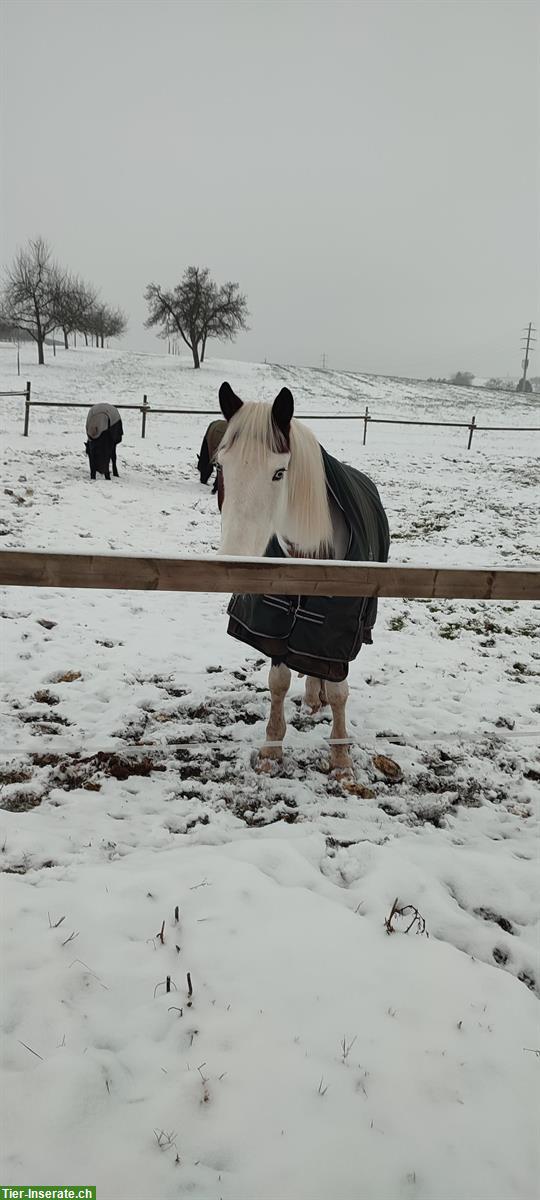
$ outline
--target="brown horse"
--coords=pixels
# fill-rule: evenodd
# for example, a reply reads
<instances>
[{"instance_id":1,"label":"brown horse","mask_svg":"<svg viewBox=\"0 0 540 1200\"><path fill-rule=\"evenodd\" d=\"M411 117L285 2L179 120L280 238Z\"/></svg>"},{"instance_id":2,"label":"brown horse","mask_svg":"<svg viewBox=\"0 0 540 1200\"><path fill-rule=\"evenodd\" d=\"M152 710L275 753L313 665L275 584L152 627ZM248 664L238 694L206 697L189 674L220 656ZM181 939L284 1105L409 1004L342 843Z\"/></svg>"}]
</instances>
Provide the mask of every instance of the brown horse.
<instances>
[{"instance_id":1,"label":"brown horse","mask_svg":"<svg viewBox=\"0 0 540 1200\"><path fill-rule=\"evenodd\" d=\"M224 434L227 427L227 422L221 419L217 419L209 424L204 436L197 462L201 483L206 484L210 479L215 466L215 457ZM212 491L217 493L218 482L216 477Z\"/></svg>"}]
</instances>

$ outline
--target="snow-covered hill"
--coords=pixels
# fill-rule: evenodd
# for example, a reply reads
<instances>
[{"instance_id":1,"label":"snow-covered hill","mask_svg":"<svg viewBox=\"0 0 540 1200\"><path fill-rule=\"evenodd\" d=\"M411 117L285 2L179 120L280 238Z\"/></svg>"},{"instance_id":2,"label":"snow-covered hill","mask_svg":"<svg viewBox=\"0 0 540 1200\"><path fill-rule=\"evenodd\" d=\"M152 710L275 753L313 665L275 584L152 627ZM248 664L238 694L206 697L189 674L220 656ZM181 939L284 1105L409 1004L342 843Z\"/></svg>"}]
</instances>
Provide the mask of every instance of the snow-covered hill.
<instances>
[{"instance_id":1,"label":"snow-covered hill","mask_svg":"<svg viewBox=\"0 0 540 1200\"><path fill-rule=\"evenodd\" d=\"M536 1101L539 1071L538 844L534 813L540 775L539 604L384 601L374 639L351 668L349 712L359 795L344 792L327 774L328 719L309 719L302 709L300 680L291 692L286 760L279 775L261 778L252 765L267 717L266 664L226 636L226 596L5 590L0 597L1 668L0 838L4 921L2 990L4 1063L2 1179L96 1182L100 1199L116 1196L245 1200L409 1199L532 1200L537 1186ZM220 538L216 499L199 483L194 461L210 417L150 414L144 442L138 413L125 413L118 480L90 482L84 448L85 410L32 409L29 439L23 439L23 400L1 398L0 547L170 554L215 552ZM311 419L326 448L374 476L388 511L394 562L487 565L538 562L539 435L478 432L468 453L466 429L373 425L363 448L361 423ZM225 377L245 399L270 399L287 383L302 414L370 412L374 415L540 426L536 399L299 368L211 361L196 373L180 358L78 350L62 353L39 370L26 346L22 380L31 379L34 399L140 403L145 392L154 407L217 408L217 387ZM429 938L399 917L392 937L383 926L396 896L424 917ZM0 389L17 387L13 348L1 348ZM397 779L384 774L380 754L398 763Z\"/></svg>"}]
</instances>

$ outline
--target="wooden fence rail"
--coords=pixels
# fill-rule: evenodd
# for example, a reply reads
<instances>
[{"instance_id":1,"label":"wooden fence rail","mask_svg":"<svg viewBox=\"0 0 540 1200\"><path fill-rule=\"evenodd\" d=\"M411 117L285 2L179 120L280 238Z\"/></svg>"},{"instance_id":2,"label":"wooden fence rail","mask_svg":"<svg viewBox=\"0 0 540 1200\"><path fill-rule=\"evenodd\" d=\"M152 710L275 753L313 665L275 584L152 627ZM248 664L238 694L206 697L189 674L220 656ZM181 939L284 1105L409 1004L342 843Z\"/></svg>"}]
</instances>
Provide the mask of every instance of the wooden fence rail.
<instances>
[{"instance_id":1,"label":"wooden fence rail","mask_svg":"<svg viewBox=\"0 0 540 1200\"><path fill-rule=\"evenodd\" d=\"M365 411L361 418L364 423L363 446L366 442L368 424L394 424L420 426L451 427L469 429L469 435L467 449L471 448L473 435L475 431L490 432L513 432L517 433L532 432L540 432L540 427L504 426L482 426L476 423L476 415L473 415L470 422L437 421L400 418L387 418L373 417L369 412L367 405Z\"/></svg>"},{"instance_id":2,"label":"wooden fence rail","mask_svg":"<svg viewBox=\"0 0 540 1200\"><path fill-rule=\"evenodd\" d=\"M469 430L467 449L471 448L473 434L478 431L489 432L540 433L540 427L504 426L484 426L477 424L475 414L469 422L422 420L407 418L383 418L371 416L368 406L363 413L324 413L299 414L299 419L303 420L362 421L364 426L363 433L363 444L366 444L368 424L410 425L415 426L460 428ZM141 437L145 439L148 414L157 415L201 415L220 420L223 414L218 410L168 407L154 407L149 404L146 393L141 404L126 404L120 403L115 406L120 410L129 410L141 412ZM24 436L28 436L31 407L75 408L88 408L88 402L70 402L30 400L30 382L24 392L0 392L0 396L25 396Z\"/></svg>"},{"instance_id":3,"label":"wooden fence rail","mask_svg":"<svg viewBox=\"0 0 540 1200\"><path fill-rule=\"evenodd\" d=\"M31 381L27 381L25 390L0 391L0 397L25 397L25 433L26 431L26 414L29 413L29 409L31 402Z\"/></svg>"},{"instance_id":4,"label":"wooden fence rail","mask_svg":"<svg viewBox=\"0 0 540 1200\"><path fill-rule=\"evenodd\" d=\"M1 550L0 555L0 586L119 590L156 590L178 592L202 592L344 596L369 596L523 601L540 600L540 568L453 568L372 563L344 564L331 561L192 557L168 558L78 554Z\"/></svg>"}]
</instances>

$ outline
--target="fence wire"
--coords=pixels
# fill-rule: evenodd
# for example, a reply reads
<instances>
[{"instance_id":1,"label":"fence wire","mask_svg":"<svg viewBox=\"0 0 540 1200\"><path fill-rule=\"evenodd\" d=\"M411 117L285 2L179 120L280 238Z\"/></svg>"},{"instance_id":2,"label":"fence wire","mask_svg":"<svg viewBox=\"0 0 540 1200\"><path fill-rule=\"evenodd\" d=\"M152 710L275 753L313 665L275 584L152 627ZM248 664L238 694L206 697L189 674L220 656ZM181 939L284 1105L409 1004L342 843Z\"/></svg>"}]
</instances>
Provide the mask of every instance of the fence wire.
<instances>
[{"instance_id":1,"label":"fence wire","mask_svg":"<svg viewBox=\"0 0 540 1200\"><path fill-rule=\"evenodd\" d=\"M238 739L221 737L198 740L173 741L169 742L117 743L105 746L87 745L60 745L57 739L52 743L44 744L42 740L29 747L0 747L0 757L5 758L35 754L52 754L78 756L91 756L99 753L123 756L146 755L153 753L172 756L176 750L214 749L219 747L228 750L279 748L290 751L320 749L333 745L346 745L367 750L379 749L385 744L413 750L417 745L436 745L441 742L467 744L487 741L498 743L510 742L516 739L534 740L540 745L540 727L536 729L513 730L459 731L408 736L400 734L375 735L362 739L354 738L334 739L327 737L299 740L252 742Z\"/></svg>"}]
</instances>

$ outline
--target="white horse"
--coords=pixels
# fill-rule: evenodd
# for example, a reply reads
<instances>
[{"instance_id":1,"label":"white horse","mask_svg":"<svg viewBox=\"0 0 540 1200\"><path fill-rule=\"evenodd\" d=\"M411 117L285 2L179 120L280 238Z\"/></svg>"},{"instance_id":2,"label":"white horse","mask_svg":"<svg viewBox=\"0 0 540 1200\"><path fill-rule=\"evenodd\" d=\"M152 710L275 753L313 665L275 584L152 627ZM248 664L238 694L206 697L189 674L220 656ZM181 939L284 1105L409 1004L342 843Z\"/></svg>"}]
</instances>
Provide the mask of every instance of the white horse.
<instances>
[{"instance_id":1,"label":"white horse","mask_svg":"<svg viewBox=\"0 0 540 1200\"><path fill-rule=\"evenodd\" d=\"M282 389L273 404L241 402L228 384L222 384L219 395L221 408L228 424L217 455L219 482L218 493L222 522L220 553L226 555L263 556L272 538L277 536L281 552L292 558L345 558L349 541L349 532L344 515L328 489L321 447L311 431L293 418L294 401L289 389ZM307 675L304 701L314 713L325 703L330 703L333 719L330 743L331 769L344 779L353 779L346 723L346 705L349 692L347 681L333 682ZM260 751L261 767L270 766L268 760L281 760L286 727L284 703L291 681L291 671L287 663L267 652L273 658L268 678L272 704L266 732L267 743ZM266 602L279 607L279 598L269 598Z\"/></svg>"}]
</instances>

